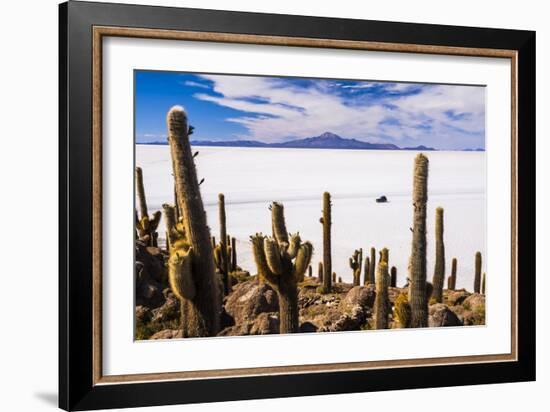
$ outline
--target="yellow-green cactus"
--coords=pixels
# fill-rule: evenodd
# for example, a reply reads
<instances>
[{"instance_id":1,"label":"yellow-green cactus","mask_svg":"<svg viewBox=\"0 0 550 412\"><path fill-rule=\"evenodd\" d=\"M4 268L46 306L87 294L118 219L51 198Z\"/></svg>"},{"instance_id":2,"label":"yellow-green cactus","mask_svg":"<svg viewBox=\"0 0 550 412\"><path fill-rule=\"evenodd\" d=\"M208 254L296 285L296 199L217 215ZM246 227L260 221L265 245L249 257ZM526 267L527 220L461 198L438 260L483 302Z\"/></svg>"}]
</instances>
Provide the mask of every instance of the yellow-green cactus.
<instances>
[{"instance_id":1,"label":"yellow-green cactus","mask_svg":"<svg viewBox=\"0 0 550 412\"><path fill-rule=\"evenodd\" d=\"M474 287L474 293L480 293L481 280L481 276L482 258L481 252L477 251L475 257L475 266Z\"/></svg>"},{"instance_id":2,"label":"yellow-green cactus","mask_svg":"<svg viewBox=\"0 0 550 412\"><path fill-rule=\"evenodd\" d=\"M394 318L398 323L400 328L406 328L410 327L411 317L411 310L406 293L401 293L396 299L394 306L393 315L394 313Z\"/></svg>"},{"instance_id":3,"label":"yellow-green cactus","mask_svg":"<svg viewBox=\"0 0 550 412\"><path fill-rule=\"evenodd\" d=\"M413 221L413 228L412 251L410 261L410 271L409 294L408 298L412 313L411 318L411 328L428 327L428 301L426 291L426 253L427 249L426 234L426 213L428 197L428 158L422 154L418 154L415 159L413 177L413 206L414 210Z\"/></svg>"},{"instance_id":4,"label":"yellow-green cactus","mask_svg":"<svg viewBox=\"0 0 550 412\"><path fill-rule=\"evenodd\" d=\"M184 337L217 336L220 326L221 300L214 265L213 251L209 229L200 191L194 159L189 140L189 127L185 111L178 105L169 110L167 117L168 141L170 146L171 160L179 209L183 217L182 222L186 240L180 241L192 252L191 261L191 278L196 289L192 299L187 298L183 293L180 297L182 304L182 328ZM176 253L179 248L173 247L172 253Z\"/></svg>"},{"instance_id":5,"label":"yellow-green cactus","mask_svg":"<svg viewBox=\"0 0 550 412\"><path fill-rule=\"evenodd\" d=\"M277 292L279 299L279 305L280 333L297 333L299 328L298 290L297 285L304 280L304 275L310 263L313 251L311 243L302 241L298 234L289 237L286 227L283 205L274 201L271 208L274 238L266 237L259 232L251 238L253 253L259 277L268 283Z\"/></svg>"},{"instance_id":6,"label":"yellow-green cactus","mask_svg":"<svg viewBox=\"0 0 550 412\"><path fill-rule=\"evenodd\" d=\"M323 214L319 221L323 226L323 282L322 293L330 293L332 290L332 279L331 275L332 271L331 242L331 227L332 223L331 216L331 197L330 193L326 192L323 195Z\"/></svg>"},{"instance_id":7,"label":"yellow-green cactus","mask_svg":"<svg viewBox=\"0 0 550 412\"><path fill-rule=\"evenodd\" d=\"M435 250L436 254L435 259L435 265L432 283L433 285L433 297L436 303L442 303L443 297L443 289L445 277L445 250L443 237L444 233L444 211L442 207L438 207L436 210L435 233Z\"/></svg>"},{"instance_id":8,"label":"yellow-green cactus","mask_svg":"<svg viewBox=\"0 0 550 412\"><path fill-rule=\"evenodd\" d=\"M376 280L376 293L374 306L375 314L375 321L376 329L388 329L389 304L388 289L389 283L388 264L384 261L379 262Z\"/></svg>"},{"instance_id":9,"label":"yellow-green cactus","mask_svg":"<svg viewBox=\"0 0 550 412\"><path fill-rule=\"evenodd\" d=\"M349 259L349 265L352 270L353 280L353 286L360 286L360 281L362 265L363 253L362 248L354 251L353 255Z\"/></svg>"}]
</instances>

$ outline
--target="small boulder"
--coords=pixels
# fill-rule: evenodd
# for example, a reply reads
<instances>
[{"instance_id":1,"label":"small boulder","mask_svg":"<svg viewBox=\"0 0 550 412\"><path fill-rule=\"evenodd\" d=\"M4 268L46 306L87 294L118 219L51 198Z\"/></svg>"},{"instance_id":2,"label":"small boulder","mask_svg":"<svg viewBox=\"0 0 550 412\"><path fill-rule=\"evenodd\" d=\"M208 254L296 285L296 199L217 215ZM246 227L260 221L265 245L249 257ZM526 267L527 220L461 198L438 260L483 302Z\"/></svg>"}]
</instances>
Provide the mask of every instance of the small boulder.
<instances>
[{"instance_id":1,"label":"small boulder","mask_svg":"<svg viewBox=\"0 0 550 412\"><path fill-rule=\"evenodd\" d=\"M232 317L236 325L244 324L249 322L253 322L261 313L274 312L278 312L279 308L277 294L268 284L259 284L257 279L253 279L248 281L239 283L235 285L232 292L226 298L224 307L227 314Z\"/></svg>"},{"instance_id":2,"label":"small boulder","mask_svg":"<svg viewBox=\"0 0 550 412\"><path fill-rule=\"evenodd\" d=\"M376 294L374 285L370 285L366 286L356 286L351 289L345 296L340 303L340 311L348 313L352 311L354 307L358 306L364 309L372 308L374 304Z\"/></svg>"},{"instance_id":3,"label":"small boulder","mask_svg":"<svg viewBox=\"0 0 550 412\"><path fill-rule=\"evenodd\" d=\"M431 327L456 326L463 326L461 321L456 314L445 305L440 303L429 306L429 311L428 326Z\"/></svg>"},{"instance_id":4,"label":"small boulder","mask_svg":"<svg viewBox=\"0 0 550 412\"><path fill-rule=\"evenodd\" d=\"M462 290L449 291L447 294L446 299L449 306L454 306L462 304L470 295L470 293L462 289Z\"/></svg>"}]
</instances>

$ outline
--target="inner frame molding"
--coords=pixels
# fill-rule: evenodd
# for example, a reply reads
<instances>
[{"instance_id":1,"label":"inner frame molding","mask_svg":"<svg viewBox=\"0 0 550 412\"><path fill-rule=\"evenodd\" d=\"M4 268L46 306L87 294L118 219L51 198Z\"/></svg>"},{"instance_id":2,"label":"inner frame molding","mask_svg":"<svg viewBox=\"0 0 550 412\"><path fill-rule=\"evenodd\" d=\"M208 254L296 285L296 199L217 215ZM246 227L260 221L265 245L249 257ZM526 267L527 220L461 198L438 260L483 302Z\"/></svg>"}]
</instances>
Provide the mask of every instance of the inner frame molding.
<instances>
[{"instance_id":1,"label":"inner frame molding","mask_svg":"<svg viewBox=\"0 0 550 412\"><path fill-rule=\"evenodd\" d=\"M517 205L518 169L517 90L518 84L517 51L501 49L475 48L361 41L295 37L255 35L212 32L185 31L106 26L93 26L92 35L92 186L92 258L93 309L92 313L93 331L93 385L179 380L206 379L315 372L330 372L390 368L518 361L517 312L517 297L518 293L517 270L518 247L517 242ZM357 362L228 369L120 375L103 375L102 336L102 196L102 109L102 45L104 37L117 37L264 45L342 49L389 52L482 57L511 59L511 146L511 265L511 352L507 354L496 354L431 358L405 359Z\"/></svg>"}]
</instances>

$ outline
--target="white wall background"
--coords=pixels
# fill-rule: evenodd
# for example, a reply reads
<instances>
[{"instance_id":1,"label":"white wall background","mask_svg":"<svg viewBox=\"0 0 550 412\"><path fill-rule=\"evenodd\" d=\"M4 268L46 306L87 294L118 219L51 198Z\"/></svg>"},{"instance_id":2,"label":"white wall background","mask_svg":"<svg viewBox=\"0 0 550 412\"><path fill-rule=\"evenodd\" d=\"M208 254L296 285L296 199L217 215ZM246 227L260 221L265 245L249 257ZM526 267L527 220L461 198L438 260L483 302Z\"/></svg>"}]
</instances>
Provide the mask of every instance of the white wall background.
<instances>
[{"instance_id":1,"label":"white wall background","mask_svg":"<svg viewBox=\"0 0 550 412\"><path fill-rule=\"evenodd\" d=\"M2 58L0 66L0 136L3 140L0 150L0 211L2 218L0 282L0 335L2 339L0 354L0 409L8 411L36 411L53 410L57 403L57 84L57 0L28 0L24 2L6 2L1 6L0 23ZM540 212L550 208L550 195L545 177L550 173L550 162L545 160L550 152L548 113L550 109L549 84L550 28L547 23L548 12L544 2L536 0L511 1L507 0L444 2L433 0L394 0L390 2L359 2L351 0L332 2L283 0L264 2L249 0L201 0L161 1L147 0L148 4L235 10L460 25L529 29L537 31L537 190L537 230L538 382L529 383L314 397L153 408L142 410L217 411L275 411L305 408L323 411L350 409L383 409L407 400L409 411L422 411L437 404L447 412L473 410L521 410L528 404L543 404L550 381L550 363L548 351L550 328L543 315L549 312L542 299L550 284L542 260L550 242L542 236L550 229L548 216Z\"/></svg>"}]
</instances>

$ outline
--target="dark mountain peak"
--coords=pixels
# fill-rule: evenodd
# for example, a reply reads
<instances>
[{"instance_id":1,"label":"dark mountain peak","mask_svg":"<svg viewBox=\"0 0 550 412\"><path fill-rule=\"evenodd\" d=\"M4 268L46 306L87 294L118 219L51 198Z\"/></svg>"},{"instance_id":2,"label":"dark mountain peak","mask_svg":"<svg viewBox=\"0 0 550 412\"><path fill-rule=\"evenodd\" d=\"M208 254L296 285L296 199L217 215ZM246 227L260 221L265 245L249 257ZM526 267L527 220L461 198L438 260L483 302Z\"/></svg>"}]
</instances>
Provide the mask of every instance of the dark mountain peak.
<instances>
[{"instance_id":1,"label":"dark mountain peak","mask_svg":"<svg viewBox=\"0 0 550 412\"><path fill-rule=\"evenodd\" d=\"M324 132L324 133L318 136L313 138L314 140L315 138L318 139L329 140L329 139L333 140L338 139L338 140L342 139L341 137L331 132Z\"/></svg>"}]
</instances>

